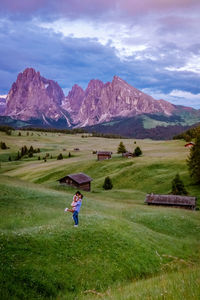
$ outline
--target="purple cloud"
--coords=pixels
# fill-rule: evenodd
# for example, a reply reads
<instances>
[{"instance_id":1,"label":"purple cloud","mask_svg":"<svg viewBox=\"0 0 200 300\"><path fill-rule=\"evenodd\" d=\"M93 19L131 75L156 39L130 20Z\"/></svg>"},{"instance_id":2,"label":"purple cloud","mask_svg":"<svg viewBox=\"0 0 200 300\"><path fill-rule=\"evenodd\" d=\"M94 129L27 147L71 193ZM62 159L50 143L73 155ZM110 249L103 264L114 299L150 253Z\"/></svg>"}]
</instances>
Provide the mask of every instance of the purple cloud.
<instances>
[{"instance_id":1,"label":"purple cloud","mask_svg":"<svg viewBox=\"0 0 200 300\"><path fill-rule=\"evenodd\" d=\"M112 14L114 18L114 14L132 16L161 11L163 12L167 11L188 9L196 7L200 7L199 0L169 0L165 1L155 0L145 0L141 1L135 0L94 0L83 0L56 0L58 1L50 0L22 0L18 1L8 0L1 0L1 6L0 11L13 14L28 14L43 13L63 15L70 17L90 16L92 18L95 16L108 15Z\"/></svg>"}]
</instances>

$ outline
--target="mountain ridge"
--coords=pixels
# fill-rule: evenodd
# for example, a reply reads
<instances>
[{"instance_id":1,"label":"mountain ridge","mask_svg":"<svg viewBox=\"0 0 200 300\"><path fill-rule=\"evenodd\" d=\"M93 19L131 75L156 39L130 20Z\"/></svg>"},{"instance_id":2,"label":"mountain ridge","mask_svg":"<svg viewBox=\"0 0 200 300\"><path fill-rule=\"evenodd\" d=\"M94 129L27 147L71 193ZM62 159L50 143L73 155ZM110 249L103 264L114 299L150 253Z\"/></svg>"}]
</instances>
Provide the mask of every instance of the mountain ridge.
<instances>
[{"instance_id":1,"label":"mountain ridge","mask_svg":"<svg viewBox=\"0 0 200 300\"><path fill-rule=\"evenodd\" d=\"M162 99L156 100L152 97L135 88L119 77L115 75L111 82L104 83L98 79L91 79L84 91L79 85L75 84L66 97L57 82L44 78L32 68L26 68L23 72L18 74L17 79L13 84L6 99L6 108L3 109L3 114L14 119L36 124L38 119L38 123L48 127L54 126L66 128L89 127L111 122L117 119L121 119L121 126L126 118L131 119L141 115L162 115L167 117L174 116L180 116L181 120L167 124L170 126L189 126L194 124L200 122L200 111L189 107L177 106L169 102ZM114 129L111 125L110 130ZM165 123L163 127L167 127ZM123 131L123 128L119 129Z\"/></svg>"}]
</instances>

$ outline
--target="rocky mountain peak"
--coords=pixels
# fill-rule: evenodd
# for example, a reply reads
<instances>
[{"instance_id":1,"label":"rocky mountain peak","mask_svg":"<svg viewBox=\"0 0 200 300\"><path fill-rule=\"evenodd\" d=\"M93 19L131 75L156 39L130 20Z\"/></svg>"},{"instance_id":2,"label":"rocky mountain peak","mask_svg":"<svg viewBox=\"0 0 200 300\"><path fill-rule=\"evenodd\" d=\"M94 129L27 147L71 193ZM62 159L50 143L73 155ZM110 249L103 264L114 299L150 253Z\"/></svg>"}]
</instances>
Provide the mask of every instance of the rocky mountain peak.
<instances>
[{"instance_id":1,"label":"rocky mountain peak","mask_svg":"<svg viewBox=\"0 0 200 300\"><path fill-rule=\"evenodd\" d=\"M101 123L109 121L117 117L129 117L134 116L139 114L150 113L162 113L170 115L175 108L173 105L165 101L158 101L138 90L119 77L114 75L112 82L108 82L105 84L99 80L91 80L89 83L84 96L81 107L79 111L74 120L74 123L76 123L80 126L92 125Z\"/></svg>"},{"instance_id":2,"label":"rocky mountain peak","mask_svg":"<svg viewBox=\"0 0 200 300\"><path fill-rule=\"evenodd\" d=\"M72 99L74 97L79 97L81 93L82 96L84 94L84 90L78 85L76 84L74 85L73 85L72 89L68 94L67 98Z\"/></svg>"},{"instance_id":3,"label":"rocky mountain peak","mask_svg":"<svg viewBox=\"0 0 200 300\"><path fill-rule=\"evenodd\" d=\"M116 118L124 118L142 114L160 114L171 115L176 108L175 106L168 102L163 100L155 100L150 96L135 88L119 77L115 75L111 81L104 84L101 80L93 79L89 82L85 91L76 83L66 97L57 82L44 78L32 68L28 68L19 74L16 81L12 86L7 97L7 105L5 115L10 116L15 119L25 120L36 119L42 119L47 123L49 118L57 121L64 118L68 126L75 126L80 127L98 124L110 121Z\"/></svg>"},{"instance_id":4,"label":"rocky mountain peak","mask_svg":"<svg viewBox=\"0 0 200 300\"><path fill-rule=\"evenodd\" d=\"M7 105L6 109L5 114L12 117L16 119L27 120L31 118L44 118L57 119L63 116L60 110L60 106L64 98L64 94L62 90L58 84L52 80L49 80L41 76L39 72L37 72L32 68L28 68L18 75L16 82L12 85L11 89L8 94L7 99Z\"/></svg>"},{"instance_id":5,"label":"rocky mountain peak","mask_svg":"<svg viewBox=\"0 0 200 300\"><path fill-rule=\"evenodd\" d=\"M79 85L75 84L72 88L72 89L68 94L63 104L63 108L68 111L72 113L77 114L80 109L85 94L84 91Z\"/></svg>"},{"instance_id":6,"label":"rocky mountain peak","mask_svg":"<svg viewBox=\"0 0 200 300\"><path fill-rule=\"evenodd\" d=\"M97 79L92 79L89 83L86 89L85 94L87 95L92 94L96 94L100 92L104 85L105 84L101 81Z\"/></svg>"}]
</instances>

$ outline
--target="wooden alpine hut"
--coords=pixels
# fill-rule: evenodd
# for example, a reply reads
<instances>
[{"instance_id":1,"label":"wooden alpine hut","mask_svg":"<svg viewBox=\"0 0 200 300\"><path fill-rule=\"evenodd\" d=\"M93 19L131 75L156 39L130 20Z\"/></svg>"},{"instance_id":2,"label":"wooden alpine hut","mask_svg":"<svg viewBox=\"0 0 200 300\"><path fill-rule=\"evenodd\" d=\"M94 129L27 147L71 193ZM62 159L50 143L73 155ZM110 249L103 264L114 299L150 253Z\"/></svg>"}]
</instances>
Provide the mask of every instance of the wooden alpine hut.
<instances>
[{"instance_id":1,"label":"wooden alpine hut","mask_svg":"<svg viewBox=\"0 0 200 300\"><path fill-rule=\"evenodd\" d=\"M130 152L124 152L126 153L122 153L122 157L129 158L135 157L135 154L134 154Z\"/></svg>"},{"instance_id":2,"label":"wooden alpine hut","mask_svg":"<svg viewBox=\"0 0 200 300\"><path fill-rule=\"evenodd\" d=\"M90 191L91 189L91 184L92 178L87 175L83 173L77 173L75 174L71 174L67 175L64 177L58 180L62 185L67 185L75 187L75 188L87 191Z\"/></svg>"},{"instance_id":3,"label":"wooden alpine hut","mask_svg":"<svg viewBox=\"0 0 200 300\"><path fill-rule=\"evenodd\" d=\"M190 142L184 145L184 146L188 148L190 148L194 146L195 144L192 142Z\"/></svg>"},{"instance_id":4,"label":"wooden alpine hut","mask_svg":"<svg viewBox=\"0 0 200 300\"><path fill-rule=\"evenodd\" d=\"M194 210L196 207L196 197L187 196L177 195L167 195L151 194L147 194L146 196L145 203L147 203L149 205L157 205L172 206L182 208L186 208Z\"/></svg>"},{"instance_id":5,"label":"wooden alpine hut","mask_svg":"<svg viewBox=\"0 0 200 300\"><path fill-rule=\"evenodd\" d=\"M97 154L97 160L102 160L111 159L112 157L112 152L104 151L98 151Z\"/></svg>"}]
</instances>

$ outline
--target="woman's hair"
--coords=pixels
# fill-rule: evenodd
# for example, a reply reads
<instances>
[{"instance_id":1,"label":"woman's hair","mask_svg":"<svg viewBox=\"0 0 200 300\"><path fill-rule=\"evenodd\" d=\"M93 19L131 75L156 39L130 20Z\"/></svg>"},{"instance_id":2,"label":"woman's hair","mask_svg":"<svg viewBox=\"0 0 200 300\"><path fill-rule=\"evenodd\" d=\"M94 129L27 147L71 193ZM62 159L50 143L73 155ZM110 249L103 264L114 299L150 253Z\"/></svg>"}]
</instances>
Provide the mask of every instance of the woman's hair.
<instances>
[{"instance_id":1,"label":"woman's hair","mask_svg":"<svg viewBox=\"0 0 200 300\"><path fill-rule=\"evenodd\" d=\"M76 194L77 196L77 194L80 195L81 195L80 191L77 191Z\"/></svg>"},{"instance_id":2,"label":"woman's hair","mask_svg":"<svg viewBox=\"0 0 200 300\"><path fill-rule=\"evenodd\" d=\"M83 195L83 194L80 194L81 198L82 200L84 196Z\"/></svg>"}]
</instances>

